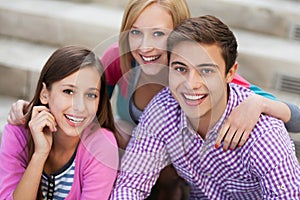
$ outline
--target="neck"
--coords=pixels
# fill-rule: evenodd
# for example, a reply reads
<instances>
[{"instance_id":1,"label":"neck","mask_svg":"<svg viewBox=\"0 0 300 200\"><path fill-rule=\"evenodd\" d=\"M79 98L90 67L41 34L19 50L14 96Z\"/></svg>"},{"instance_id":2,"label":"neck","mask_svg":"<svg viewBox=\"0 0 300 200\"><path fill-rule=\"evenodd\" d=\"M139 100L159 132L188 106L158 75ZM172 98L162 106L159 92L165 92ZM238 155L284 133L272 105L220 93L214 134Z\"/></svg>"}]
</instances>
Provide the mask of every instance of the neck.
<instances>
[{"instance_id":1,"label":"neck","mask_svg":"<svg viewBox=\"0 0 300 200\"><path fill-rule=\"evenodd\" d=\"M162 68L157 74L153 75L149 75L144 73L142 69L141 71L140 78L139 77L138 86L139 86L147 84L150 85L158 85L162 88L168 85L168 68L166 67L164 68Z\"/></svg>"},{"instance_id":2,"label":"neck","mask_svg":"<svg viewBox=\"0 0 300 200\"><path fill-rule=\"evenodd\" d=\"M48 174L53 173L62 168L70 159L74 153L81 138L77 137L69 137L64 134L60 133L52 133L54 134L52 147L47 160L44 166L44 171Z\"/></svg>"},{"instance_id":3,"label":"neck","mask_svg":"<svg viewBox=\"0 0 300 200\"><path fill-rule=\"evenodd\" d=\"M217 123L221 118L226 108L228 100L228 93L227 91L224 95L224 98L217 102L212 102L212 109L203 115L199 118L190 120L193 127L203 139L206 139L207 134Z\"/></svg>"},{"instance_id":4,"label":"neck","mask_svg":"<svg viewBox=\"0 0 300 200\"><path fill-rule=\"evenodd\" d=\"M53 143L52 150L56 152L61 152L74 151L76 148L80 140L80 137L74 137L68 136L63 133L57 132L58 133L53 133Z\"/></svg>"}]
</instances>

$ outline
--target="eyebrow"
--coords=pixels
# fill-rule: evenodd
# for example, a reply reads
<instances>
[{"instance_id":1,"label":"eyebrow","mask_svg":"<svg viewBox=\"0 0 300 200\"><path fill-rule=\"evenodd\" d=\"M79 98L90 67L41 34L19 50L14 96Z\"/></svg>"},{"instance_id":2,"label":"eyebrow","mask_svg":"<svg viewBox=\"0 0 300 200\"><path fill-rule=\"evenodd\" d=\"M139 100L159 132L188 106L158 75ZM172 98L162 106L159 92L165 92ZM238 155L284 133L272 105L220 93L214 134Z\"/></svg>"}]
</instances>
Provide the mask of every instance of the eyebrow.
<instances>
[{"instance_id":1,"label":"eyebrow","mask_svg":"<svg viewBox=\"0 0 300 200\"><path fill-rule=\"evenodd\" d=\"M63 86L67 86L72 88L76 88L78 87L72 84L63 84ZM95 90L100 92L100 89L92 87L87 89L90 90Z\"/></svg>"},{"instance_id":2,"label":"eyebrow","mask_svg":"<svg viewBox=\"0 0 300 200\"><path fill-rule=\"evenodd\" d=\"M167 30L167 28L159 27L142 27L134 26L134 25L130 28L133 29L147 29L156 31L157 30Z\"/></svg>"},{"instance_id":3,"label":"eyebrow","mask_svg":"<svg viewBox=\"0 0 300 200\"><path fill-rule=\"evenodd\" d=\"M217 67L219 66L213 63L204 63L196 66L199 67Z\"/></svg>"},{"instance_id":4,"label":"eyebrow","mask_svg":"<svg viewBox=\"0 0 300 200\"><path fill-rule=\"evenodd\" d=\"M201 64L200 64L194 67L217 67L219 66L213 63L203 63ZM175 61L171 63L171 67L173 65L179 64L178 65L188 66L186 64L179 61Z\"/></svg>"},{"instance_id":5,"label":"eyebrow","mask_svg":"<svg viewBox=\"0 0 300 200\"><path fill-rule=\"evenodd\" d=\"M179 61L174 61L171 63L171 67L173 65L178 65L176 64L185 66L187 65Z\"/></svg>"}]
</instances>

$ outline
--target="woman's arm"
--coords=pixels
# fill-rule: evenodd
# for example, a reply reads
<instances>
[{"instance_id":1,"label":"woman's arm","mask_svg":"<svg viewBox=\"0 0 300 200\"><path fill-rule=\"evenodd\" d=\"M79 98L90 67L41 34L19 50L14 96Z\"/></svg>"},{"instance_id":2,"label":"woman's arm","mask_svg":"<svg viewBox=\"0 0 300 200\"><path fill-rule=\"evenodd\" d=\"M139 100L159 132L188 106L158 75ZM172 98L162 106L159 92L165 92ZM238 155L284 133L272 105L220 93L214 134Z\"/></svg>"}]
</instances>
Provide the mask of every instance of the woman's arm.
<instances>
[{"instance_id":1,"label":"woman's arm","mask_svg":"<svg viewBox=\"0 0 300 200\"><path fill-rule=\"evenodd\" d=\"M0 159L2 163L0 166L0 199L14 200L23 199L36 199L38 189L40 182L41 175L43 168L43 163L45 162L46 158L43 154L34 154L28 165L27 158L28 154L26 150L26 145L28 133L27 129L23 126L18 126L7 124L4 129L2 137L0 152Z\"/></svg>"},{"instance_id":2,"label":"woman's arm","mask_svg":"<svg viewBox=\"0 0 300 200\"><path fill-rule=\"evenodd\" d=\"M273 95L268 93L264 91L260 88L254 85L251 85L250 88L256 94L247 98L239 105L234 109L223 125L219 133L219 135L216 141L215 146L217 149L220 145L222 140L224 140L223 149L226 150L229 148L232 150L237 146L241 146L245 143L258 120L261 113L275 117L285 122L286 127L289 132L300 132L300 110L297 106L278 101L276 99Z\"/></svg>"},{"instance_id":3,"label":"woman's arm","mask_svg":"<svg viewBox=\"0 0 300 200\"><path fill-rule=\"evenodd\" d=\"M13 194L13 199L16 200L20 199L21 200L27 200L36 199L40 183L41 176L43 171L44 164L42 163L45 163L48 156L49 155L41 154L33 154L28 166L27 166L26 170L16 188Z\"/></svg>"},{"instance_id":4,"label":"woman's arm","mask_svg":"<svg viewBox=\"0 0 300 200\"><path fill-rule=\"evenodd\" d=\"M13 199L16 200L20 199L21 200L27 200L36 199L38 192L42 174L44 167L44 165L47 159L52 146L53 141L52 137L52 133L57 131L56 127L56 123L53 115L49 111L47 107L43 106L34 106L31 119L29 123L30 133L33 139L34 145L34 152L24 173L13 193Z\"/></svg>"}]
</instances>

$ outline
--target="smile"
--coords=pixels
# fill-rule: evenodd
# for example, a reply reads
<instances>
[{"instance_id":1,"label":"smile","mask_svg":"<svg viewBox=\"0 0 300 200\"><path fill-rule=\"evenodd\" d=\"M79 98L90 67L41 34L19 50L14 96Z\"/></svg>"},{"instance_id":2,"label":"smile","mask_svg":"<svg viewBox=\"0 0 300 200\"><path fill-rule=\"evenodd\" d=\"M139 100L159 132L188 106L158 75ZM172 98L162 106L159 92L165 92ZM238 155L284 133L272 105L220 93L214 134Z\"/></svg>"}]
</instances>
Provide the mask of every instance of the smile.
<instances>
[{"instance_id":1,"label":"smile","mask_svg":"<svg viewBox=\"0 0 300 200\"><path fill-rule=\"evenodd\" d=\"M183 94L184 98L191 101L197 101L202 99L208 95L195 95Z\"/></svg>"},{"instance_id":2,"label":"smile","mask_svg":"<svg viewBox=\"0 0 300 200\"><path fill-rule=\"evenodd\" d=\"M160 56L151 56L147 57L145 56L141 56L144 61L147 62L152 62L158 59Z\"/></svg>"},{"instance_id":3,"label":"smile","mask_svg":"<svg viewBox=\"0 0 300 200\"><path fill-rule=\"evenodd\" d=\"M67 115L64 116L69 120L74 123L80 123L84 121L84 118L78 118L73 116Z\"/></svg>"}]
</instances>

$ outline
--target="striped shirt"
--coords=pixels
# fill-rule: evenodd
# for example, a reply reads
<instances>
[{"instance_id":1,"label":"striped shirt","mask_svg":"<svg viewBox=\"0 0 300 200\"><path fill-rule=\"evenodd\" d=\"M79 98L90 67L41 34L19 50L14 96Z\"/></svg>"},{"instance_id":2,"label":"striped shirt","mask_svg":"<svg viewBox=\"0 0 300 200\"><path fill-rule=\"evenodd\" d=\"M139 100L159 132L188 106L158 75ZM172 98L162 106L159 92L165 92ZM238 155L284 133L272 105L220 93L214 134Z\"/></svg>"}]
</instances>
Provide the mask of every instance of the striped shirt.
<instances>
[{"instance_id":1,"label":"striped shirt","mask_svg":"<svg viewBox=\"0 0 300 200\"><path fill-rule=\"evenodd\" d=\"M261 115L259 120L249 137L245 145L233 151L225 151L221 148L213 148L221 125L235 107L252 93L247 89L231 83L228 102L224 112L220 119L207 134L205 141L194 131L178 103L171 94L169 88L165 88L150 102L142 116L139 124L135 130L121 162L121 167L110 199L145 199L150 193L151 187L155 184L160 172L166 165L173 163L179 175L185 179L191 187L189 199L213 199L220 200L243 199L285 199L289 200L300 199L300 167L295 154L295 147L282 122L270 116Z\"/></svg>"},{"instance_id":2,"label":"striped shirt","mask_svg":"<svg viewBox=\"0 0 300 200\"><path fill-rule=\"evenodd\" d=\"M68 195L71 189L74 178L75 166L75 160L76 150L75 152L68 163L61 169L56 172L49 175L45 173L42 174L41 184L43 199L48 200L61 200L65 199Z\"/></svg>"}]
</instances>

